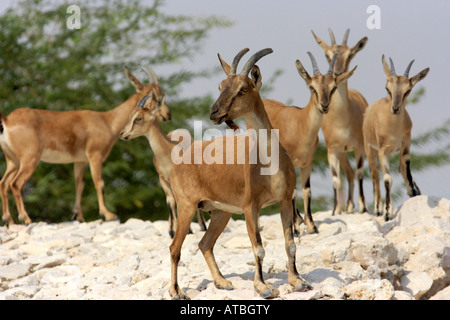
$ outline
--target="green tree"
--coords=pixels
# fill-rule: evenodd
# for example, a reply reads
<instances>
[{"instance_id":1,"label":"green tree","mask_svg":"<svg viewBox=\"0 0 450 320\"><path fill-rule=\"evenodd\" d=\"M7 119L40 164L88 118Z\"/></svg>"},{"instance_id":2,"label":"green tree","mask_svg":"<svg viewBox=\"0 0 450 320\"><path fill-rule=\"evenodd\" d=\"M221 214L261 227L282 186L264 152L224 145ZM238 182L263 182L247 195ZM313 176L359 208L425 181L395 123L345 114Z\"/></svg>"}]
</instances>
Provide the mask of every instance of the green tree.
<instances>
[{"instance_id":1,"label":"green tree","mask_svg":"<svg viewBox=\"0 0 450 320\"><path fill-rule=\"evenodd\" d=\"M158 67L176 63L194 57L211 29L230 26L230 21L219 17L196 18L188 16L165 14L163 2L158 0L151 2L125 0L80 2L80 29L68 29L65 23L72 13L67 13L68 3L61 1L34 0L19 2L0 16L0 41L1 45L0 68L2 79L0 86L0 111L5 115L20 107L38 108L52 110L71 110L88 109L100 111L110 110L124 101L135 92L124 74L123 68L126 64L134 74L145 83L147 77L139 71L139 66L145 66L158 71ZM106 203L123 220L133 217L145 219L166 219L168 215L164 193L160 186L152 160L153 155L146 139L142 138L127 142L118 141L103 167ZM26 205L31 218L36 221L45 220L57 222L70 219L75 196L73 166L41 163L27 184L24 191ZM177 94L183 84L200 77L208 77L215 69L197 71L186 70L163 75L159 79L174 117L173 121L162 128L167 132L178 127L187 127L186 120L195 115L197 119L206 116L213 97L203 96L185 99ZM86 185L83 195L82 204L86 220L99 219L97 200L89 170L86 170L85 179ZM5 161L0 161L0 173L5 171ZM16 208L10 195L11 208Z\"/></svg>"}]
</instances>

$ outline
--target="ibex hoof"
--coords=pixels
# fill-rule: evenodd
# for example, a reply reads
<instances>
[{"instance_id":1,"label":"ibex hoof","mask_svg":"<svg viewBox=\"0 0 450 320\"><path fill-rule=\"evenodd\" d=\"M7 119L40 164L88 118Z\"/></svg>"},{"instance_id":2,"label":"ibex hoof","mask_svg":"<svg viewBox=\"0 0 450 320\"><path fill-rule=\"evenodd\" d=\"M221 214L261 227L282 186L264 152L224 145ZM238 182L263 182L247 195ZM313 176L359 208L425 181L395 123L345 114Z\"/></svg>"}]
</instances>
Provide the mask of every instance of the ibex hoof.
<instances>
[{"instance_id":1,"label":"ibex hoof","mask_svg":"<svg viewBox=\"0 0 450 320\"><path fill-rule=\"evenodd\" d=\"M102 214L104 213L100 212L100 215L104 217L105 219L105 221L113 221L118 220L118 216L115 214L111 213L107 214Z\"/></svg>"},{"instance_id":2,"label":"ibex hoof","mask_svg":"<svg viewBox=\"0 0 450 320\"><path fill-rule=\"evenodd\" d=\"M7 216L8 217L2 217L2 219L5 223L5 224L8 228L10 225L14 225L15 224L12 218Z\"/></svg>"},{"instance_id":3,"label":"ibex hoof","mask_svg":"<svg viewBox=\"0 0 450 320\"><path fill-rule=\"evenodd\" d=\"M408 194L411 197L418 196L416 195L421 195L420 189L418 187L415 182L413 182L413 186Z\"/></svg>"},{"instance_id":4,"label":"ibex hoof","mask_svg":"<svg viewBox=\"0 0 450 320\"><path fill-rule=\"evenodd\" d=\"M221 280L223 281L219 281L215 282L215 284L216 288L226 290L233 290L235 289L231 282L225 279Z\"/></svg>"},{"instance_id":5,"label":"ibex hoof","mask_svg":"<svg viewBox=\"0 0 450 320\"><path fill-rule=\"evenodd\" d=\"M19 221L24 224L27 225L31 224L32 222L32 221L29 217L23 216L19 216Z\"/></svg>"},{"instance_id":6,"label":"ibex hoof","mask_svg":"<svg viewBox=\"0 0 450 320\"><path fill-rule=\"evenodd\" d=\"M271 299L276 297L279 296L280 293L278 289L272 289L268 288L261 293L260 294L262 298L267 299Z\"/></svg>"},{"instance_id":7,"label":"ibex hoof","mask_svg":"<svg viewBox=\"0 0 450 320\"><path fill-rule=\"evenodd\" d=\"M302 292L307 291L312 289L312 288L305 280L300 277L296 276L298 277L292 277L290 281L289 281L295 291Z\"/></svg>"},{"instance_id":8,"label":"ibex hoof","mask_svg":"<svg viewBox=\"0 0 450 320\"><path fill-rule=\"evenodd\" d=\"M308 234L317 234L319 233L318 229L316 225L311 226L313 227L308 227Z\"/></svg>"},{"instance_id":9,"label":"ibex hoof","mask_svg":"<svg viewBox=\"0 0 450 320\"><path fill-rule=\"evenodd\" d=\"M172 300L190 300L189 296L182 290L178 287L179 288L171 288L169 292L170 296L171 296Z\"/></svg>"}]
</instances>

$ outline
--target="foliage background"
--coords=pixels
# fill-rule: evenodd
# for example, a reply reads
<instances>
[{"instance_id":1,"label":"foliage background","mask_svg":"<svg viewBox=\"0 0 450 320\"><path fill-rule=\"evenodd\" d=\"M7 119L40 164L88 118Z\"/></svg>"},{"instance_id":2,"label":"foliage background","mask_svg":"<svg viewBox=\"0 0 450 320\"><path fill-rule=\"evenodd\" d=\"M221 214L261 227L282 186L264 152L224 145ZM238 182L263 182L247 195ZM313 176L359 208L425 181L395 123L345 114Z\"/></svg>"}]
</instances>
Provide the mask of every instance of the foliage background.
<instances>
[{"instance_id":1,"label":"foliage background","mask_svg":"<svg viewBox=\"0 0 450 320\"><path fill-rule=\"evenodd\" d=\"M125 64L142 81L146 81L145 75L138 70L140 66L152 68L157 72L173 117L172 121L161 125L165 132L178 128L189 128L193 118L208 121L209 108L215 97L208 95L186 98L178 94L183 85L200 78L208 78L219 71L218 67L193 70L180 69L173 72L161 74L157 71L167 66L176 66L195 57L212 29L231 27L232 21L223 17L211 16L202 18L189 16L164 14L164 2L157 0L152 2L116 0L112 1L99 1L82 2L81 30L70 30L66 26L68 2L62 1L32 0L18 2L0 16L0 70L3 78L0 84L0 110L4 116L19 107L39 108L53 110L71 110L88 109L104 111L114 108L134 93L134 89L129 83L123 71ZM153 155L146 139L142 137L129 142L118 141L103 167L106 203L110 210L117 213L123 222L131 217L155 220L167 218L168 214L164 193L160 186L152 160ZM41 163L26 186L24 192L28 213L34 221L44 220L54 222L69 220L75 197L73 166ZM413 168L421 170L450 163L449 157L450 143L434 150L412 155ZM98 219L98 203L89 170L86 170L85 179L86 183L82 203L84 215L87 220ZM415 150L419 150L431 142L448 137L450 130L450 121L414 139ZM314 171L318 175L328 172L325 146L321 144L316 153ZM317 197L313 197L313 211L329 209L332 203L331 199L325 196ZM282 70L278 70L271 76L265 77L263 95L269 94ZM411 102L419 100L426 90L418 90ZM268 213L278 212L278 208L273 206L263 212ZM5 170L5 162L0 160L1 175ZM10 197L11 208L15 208L12 196ZM398 158L393 158L393 165L397 166ZM299 200L300 209L303 203Z\"/></svg>"}]
</instances>

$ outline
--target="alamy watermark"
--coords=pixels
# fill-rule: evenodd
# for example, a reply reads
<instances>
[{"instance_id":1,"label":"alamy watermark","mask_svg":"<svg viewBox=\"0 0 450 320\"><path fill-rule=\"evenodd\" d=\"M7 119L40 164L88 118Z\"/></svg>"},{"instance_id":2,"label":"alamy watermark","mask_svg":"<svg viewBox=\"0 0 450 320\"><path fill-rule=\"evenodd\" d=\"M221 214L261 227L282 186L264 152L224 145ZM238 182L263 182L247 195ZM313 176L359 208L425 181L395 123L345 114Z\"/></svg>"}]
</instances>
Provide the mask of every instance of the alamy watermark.
<instances>
[{"instance_id":1,"label":"alamy watermark","mask_svg":"<svg viewBox=\"0 0 450 320\"><path fill-rule=\"evenodd\" d=\"M372 30L375 29L381 29L381 10L379 6L375 5L371 5L367 8L366 13L371 14L368 18L366 22L366 24L367 28Z\"/></svg>"},{"instance_id":2,"label":"alamy watermark","mask_svg":"<svg viewBox=\"0 0 450 320\"><path fill-rule=\"evenodd\" d=\"M79 6L77 5L71 5L67 7L66 13L71 15L67 18L66 23L67 28L71 30L77 29L81 29L81 10Z\"/></svg>"},{"instance_id":3,"label":"alamy watermark","mask_svg":"<svg viewBox=\"0 0 450 320\"><path fill-rule=\"evenodd\" d=\"M278 129L272 129L269 131L265 129L249 129L245 131L241 130L236 131L227 129L224 136L220 130L212 128L206 130L203 134L202 121L194 121L194 137L192 142L192 137L188 130L184 129L178 129L173 132L171 137L172 141L179 142L172 150L171 157L173 164L225 164L261 164L260 175L273 175L277 173L279 169L279 152ZM204 149L202 146L203 141L211 140Z\"/></svg>"}]
</instances>

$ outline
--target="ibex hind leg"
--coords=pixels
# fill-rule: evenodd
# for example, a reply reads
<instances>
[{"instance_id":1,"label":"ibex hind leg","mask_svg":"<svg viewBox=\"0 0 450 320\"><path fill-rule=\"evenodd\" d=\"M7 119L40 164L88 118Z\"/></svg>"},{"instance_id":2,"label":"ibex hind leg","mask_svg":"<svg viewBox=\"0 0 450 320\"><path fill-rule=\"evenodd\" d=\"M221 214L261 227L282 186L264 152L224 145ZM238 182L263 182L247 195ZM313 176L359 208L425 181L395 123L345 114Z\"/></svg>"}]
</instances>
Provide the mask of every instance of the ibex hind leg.
<instances>
[{"instance_id":1,"label":"ibex hind leg","mask_svg":"<svg viewBox=\"0 0 450 320\"><path fill-rule=\"evenodd\" d=\"M290 212L293 211L291 201L288 199L280 201L280 207L282 223L283 231L285 238L285 248L288 258L288 268L289 272L288 279L289 283L293 286L294 290L299 291L303 291L307 290L311 288L299 275L296 268L296 248L295 244L293 240L292 223L292 219L290 217Z\"/></svg>"},{"instance_id":2,"label":"ibex hind leg","mask_svg":"<svg viewBox=\"0 0 450 320\"><path fill-rule=\"evenodd\" d=\"M231 217L232 214L230 213L218 210L213 210L215 211L211 211L211 215L210 224L199 244L199 247L202 252L210 270L213 277L215 286L220 289L230 290L234 288L231 282L223 277L216 262L213 252L213 248L215 244L217 239L223 231ZM201 211L196 213L202 214Z\"/></svg>"},{"instance_id":3,"label":"ibex hind leg","mask_svg":"<svg viewBox=\"0 0 450 320\"><path fill-rule=\"evenodd\" d=\"M21 158L21 164L17 173L14 177L11 182L11 189L14 196L17 207L18 212L20 221L26 224L31 224L32 221L27 212L23 200L22 191L25 184L29 179L32 175L35 169L39 163L39 157L32 156Z\"/></svg>"},{"instance_id":4,"label":"ibex hind leg","mask_svg":"<svg viewBox=\"0 0 450 320\"><path fill-rule=\"evenodd\" d=\"M9 205L8 196L10 188L10 184L12 180L17 173L19 166L11 159L5 154L7 167L3 177L0 182L0 189L2 201L2 208L3 212L2 219L7 226L14 224L14 220L13 219L10 212Z\"/></svg>"}]
</instances>

